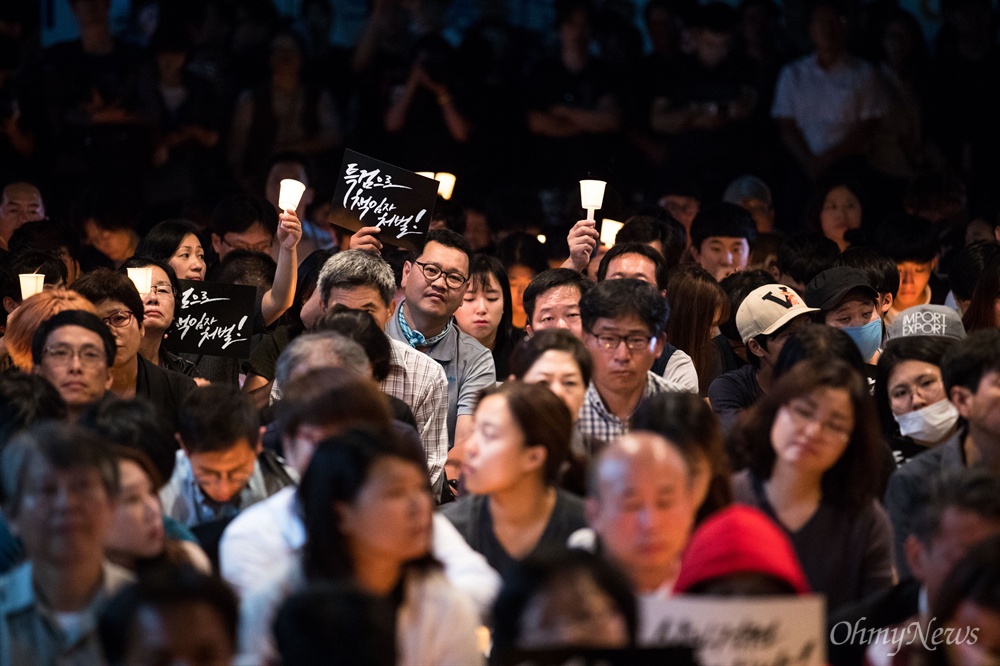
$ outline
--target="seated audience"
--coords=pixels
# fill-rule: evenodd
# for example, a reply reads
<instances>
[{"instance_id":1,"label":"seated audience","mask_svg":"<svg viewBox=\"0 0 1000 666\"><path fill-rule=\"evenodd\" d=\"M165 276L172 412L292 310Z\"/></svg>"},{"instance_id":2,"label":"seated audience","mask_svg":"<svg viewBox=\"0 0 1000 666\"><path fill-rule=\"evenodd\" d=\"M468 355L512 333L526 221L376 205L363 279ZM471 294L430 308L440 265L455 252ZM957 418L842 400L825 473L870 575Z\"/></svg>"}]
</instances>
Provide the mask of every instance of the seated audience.
<instances>
[{"instance_id":1,"label":"seated audience","mask_svg":"<svg viewBox=\"0 0 1000 666\"><path fill-rule=\"evenodd\" d=\"M892 526L876 498L881 444L872 402L864 379L846 364L829 360L825 362L803 361L787 372L748 414L735 433L738 445L749 454L749 468L733 477L734 500L761 509L785 531L795 548L812 589L825 594L829 612L890 587L893 581Z\"/></svg>"},{"instance_id":2,"label":"seated audience","mask_svg":"<svg viewBox=\"0 0 1000 666\"><path fill-rule=\"evenodd\" d=\"M486 557L488 563L504 577L511 573L517 561L564 544L571 533L585 525L582 500L557 487L570 442L573 421L563 402L545 387L513 381L482 391L474 417L474 426L463 465L463 488L471 494L441 510L472 547Z\"/></svg>"},{"instance_id":3,"label":"seated audience","mask_svg":"<svg viewBox=\"0 0 1000 666\"><path fill-rule=\"evenodd\" d=\"M130 573L106 560L104 550L120 491L116 463L96 436L75 425L48 423L28 428L6 445L0 455L0 481L4 514L9 520L13 533L22 540L27 560L0 578L0 664L103 663L96 624L97 617L107 598L133 579Z\"/></svg>"},{"instance_id":4,"label":"seated audience","mask_svg":"<svg viewBox=\"0 0 1000 666\"><path fill-rule=\"evenodd\" d=\"M588 291L581 301L581 313L585 344L594 361L594 372L576 425L581 434L607 442L626 432L628 420L644 399L659 393L684 389L679 385L651 372L655 360L662 352L669 309L665 301L652 286L635 279L606 280Z\"/></svg>"},{"instance_id":5,"label":"seated audience","mask_svg":"<svg viewBox=\"0 0 1000 666\"><path fill-rule=\"evenodd\" d=\"M116 353L116 342L108 327L96 315L80 310L64 310L43 321L37 328L32 338L31 348L34 374L41 376L56 388L65 402L70 419L75 420L87 409L99 400L110 390L114 378L112 368Z\"/></svg>"},{"instance_id":6,"label":"seated audience","mask_svg":"<svg viewBox=\"0 0 1000 666\"><path fill-rule=\"evenodd\" d=\"M836 243L818 232L801 232L788 236L779 247L776 262L777 275L774 276L776 281L790 287L800 293L804 293L807 284L820 273L835 266L840 255L840 251Z\"/></svg>"},{"instance_id":7,"label":"seated audience","mask_svg":"<svg viewBox=\"0 0 1000 666\"><path fill-rule=\"evenodd\" d=\"M260 448L259 418L248 397L228 385L214 384L194 389L182 405L179 414L177 436L181 448L177 453L173 475L160 492L165 514L188 526L227 523L241 510L268 497L294 482L294 473L272 452Z\"/></svg>"},{"instance_id":8,"label":"seated audience","mask_svg":"<svg viewBox=\"0 0 1000 666\"><path fill-rule=\"evenodd\" d=\"M963 318L963 324L968 332L983 329L996 329L1000 323L996 308L998 300L1000 300L1000 256L986 264L977 280Z\"/></svg>"},{"instance_id":9,"label":"seated audience","mask_svg":"<svg viewBox=\"0 0 1000 666\"><path fill-rule=\"evenodd\" d=\"M719 281L731 274L745 269L750 255L750 251L756 240L757 232L754 221L749 212L740 206L728 203L719 202L706 204L701 206L691 225L690 232L690 250L693 260Z\"/></svg>"},{"instance_id":10,"label":"seated audience","mask_svg":"<svg viewBox=\"0 0 1000 666\"><path fill-rule=\"evenodd\" d=\"M520 329L514 329L511 322L511 289L507 276L506 270L497 258L485 255L475 255L470 266L469 287L464 296L462 304L455 313L456 323L461 330L474 338L492 353L497 377L506 377L508 370L509 355L516 341L524 332Z\"/></svg>"},{"instance_id":11,"label":"seated audience","mask_svg":"<svg viewBox=\"0 0 1000 666\"><path fill-rule=\"evenodd\" d=\"M180 569L125 587L109 600L101 615L98 627L104 657L108 666L134 666L157 663L188 664L230 664L236 652L239 609L237 599L223 582L190 569Z\"/></svg>"},{"instance_id":12,"label":"seated audience","mask_svg":"<svg viewBox=\"0 0 1000 666\"><path fill-rule=\"evenodd\" d=\"M166 263L172 268L178 279L199 281L205 279L206 268L205 253L200 238L200 231L194 223L184 219L169 219L161 222L148 231L136 248L136 255L150 258Z\"/></svg>"},{"instance_id":13,"label":"seated audience","mask_svg":"<svg viewBox=\"0 0 1000 666\"><path fill-rule=\"evenodd\" d=\"M638 622L635 596L626 577L599 556L580 550L555 552L519 563L507 579L494 607L491 658L500 658L514 650L539 650L565 648L618 649L634 645Z\"/></svg>"},{"instance_id":14,"label":"seated audience","mask_svg":"<svg viewBox=\"0 0 1000 666\"><path fill-rule=\"evenodd\" d=\"M794 333L809 324L808 314L817 309L807 307L798 294L790 288L779 284L771 284L756 288L744 298L736 314L736 324L747 350L748 366L719 375L708 389L708 396L712 408L727 430L731 429L739 415L754 404L769 390L774 379L774 366L785 342Z\"/></svg>"},{"instance_id":15,"label":"seated audience","mask_svg":"<svg viewBox=\"0 0 1000 666\"><path fill-rule=\"evenodd\" d=\"M583 336L580 311L580 300L593 284L590 280L577 271L565 268L557 268L541 272L532 279L523 294L523 304L527 320L525 331L529 337L540 331L550 328L565 328L579 338Z\"/></svg>"},{"instance_id":16,"label":"seated audience","mask_svg":"<svg viewBox=\"0 0 1000 666\"><path fill-rule=\"evenodd\" d=\"M835 265L852 267L861 271L867 277L869 284L879 293L878 304L878 312L887 326L892 322L885 317L893 307L900 289L900 272L895 261L888 256L872 248L862 246L849 248L839 256Z\"/></svg>"},{"instance_id":17,"label":"seated audience","mask_svg":"<svg viewBox=\"0 0 1000 666\"><path fill-rule=\"evenodd\" d=\"M67 310L80 310L96 315L97 311L91 302L74 291L61 288L44 290L25 300L8 316L6 332L0 340L0 344L8 355L11 363L17 368L26 372L33 370L32 347L33 336L42 323L57 313Z\"/></svg>"},{"instance_id":18,"label":"seated audience","mask_svg":"<svg viewBox=\"0 0 1000 666\"><path fill-rule=\"evenodd\" d=\"M806 303L819 311L815 316L816 321L842 330L854 341L866 363L874 365L877 361L883 337L883 325L878 309L879 294L869 283L864 274L855 268L842 266L829 269L819 274L808 284L804 295Z\"/></svg>"},{"instance_id":19,"label":"seated audience","mask_svg":"<svg viewBox=\"0 0 1000 666\"><path fill-rule=\"evenodd\" d=\"M686 389L706 396L711 383L721 372L721 359L718 349L712 343L712 338L718 326L729 318L730 300L725 290L706 270L695 264L684 264L671 271L667 288L665 292L668 304L676 303L682 307L672 308L667 326L667 338L670 345L680 351L672 353L667 365L673 377L664 372L664 377L672 378ZM691 364L686 372L678 373L669 367L677 364L674 357L681 354L688 356Z\"/></svg>"},{"instance_id":20,"label":"seated audience","mask_svg":"<svg viewBox=\"0 0 1000 666\"><path fill-rule=\"evenodd\" d=\"M270 629L280 603L291 594L322 582L354 583L360 590L389 602L396 608L395 638L398 650L397 664L412 666L441 663L472 664L481 660L475 641L477 615L468 599L445 579L430 552L432 537L432 502L423 455L411 447L400 445L390 433L353 430L320 443L298 490L306 536L306 546L293 565L244 601L241 615L240 638L241 663L264 664L276 656Z\"/></svg>"}]
</instances>

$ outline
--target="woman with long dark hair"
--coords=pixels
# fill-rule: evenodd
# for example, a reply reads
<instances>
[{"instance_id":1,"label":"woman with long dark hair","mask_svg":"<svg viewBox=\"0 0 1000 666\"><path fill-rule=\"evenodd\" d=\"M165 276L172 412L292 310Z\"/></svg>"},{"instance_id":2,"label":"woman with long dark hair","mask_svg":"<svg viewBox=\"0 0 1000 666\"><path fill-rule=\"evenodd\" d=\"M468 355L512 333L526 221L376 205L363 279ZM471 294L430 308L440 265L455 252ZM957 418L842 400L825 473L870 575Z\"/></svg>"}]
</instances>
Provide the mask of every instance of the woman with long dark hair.
<instances>
[{"instance_id":1,"label":"woman with long dark hair","mask_svg":"<svg viewBox=\"0 0 1000 666\"><path fill-rule=\"evenodd\" d=\"M139 243L136 249L135 255L149 257L169 264L178 279L189 280L204 280L206 271L205 252L199 235L200 231L196 225L188 220L177 218L162 221L149 230Z\"/></svg>"},{"instance_id":2,"label":"woman with long dark hair","mask_svg":"<svg viewBox=\"0 0 1000 666\"><path fill-rule=\"evenodd\" d=\"M749 413L735 435L751 458L749 468L734 477L733 492L736 502L756 506L767 514L789 535L812 589L826 595L828 613L890 587L894 579L892 529L886 514L877 501L882 443L873 404L864 378L844 362L805 360L790 369Z\"/></svg>"},{"instance_id":3,"label":"woman with long dark hair","mask_svg":"<svg viewBox=\"0 0 1000 666\"><path fill-rule=\"evenodd\" d=\"M296 566L245 600L241 625L241 653L251 663L264 663L276 657L270 630L274 615L283 598L316 582L350 582L364 592L384 600L395 608L398 663L415 666L426 664L472 664L481 661L474 634L479 621L470 601L447 581L430 553L433 503L423 451L400 442L389 432L352 430L320 443L297 491L307 542Z\"/></svg>"}]
</instances>

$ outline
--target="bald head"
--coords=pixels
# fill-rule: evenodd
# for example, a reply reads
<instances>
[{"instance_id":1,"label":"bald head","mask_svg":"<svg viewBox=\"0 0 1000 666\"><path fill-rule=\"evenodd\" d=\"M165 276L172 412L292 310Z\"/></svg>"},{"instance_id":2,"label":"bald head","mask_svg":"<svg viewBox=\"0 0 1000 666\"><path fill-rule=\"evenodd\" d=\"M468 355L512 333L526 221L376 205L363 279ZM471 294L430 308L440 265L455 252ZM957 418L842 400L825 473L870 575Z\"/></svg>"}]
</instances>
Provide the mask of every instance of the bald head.
<instances>
[{"instance_id":1,"label":"bald head","mask_svg":"<svg viewBox=\"0 0 1000 666\"><path fill-rule=\"evenodd\" d=\"M637 591L650 591L672 581L676 575L680 556L689 536L697 507L690 468L679 451L660 435L647 432L633 432L618 439L602 453L594 468L587 503L588 519L610 558L627 573Z\"/></svg>"}]
</instances>

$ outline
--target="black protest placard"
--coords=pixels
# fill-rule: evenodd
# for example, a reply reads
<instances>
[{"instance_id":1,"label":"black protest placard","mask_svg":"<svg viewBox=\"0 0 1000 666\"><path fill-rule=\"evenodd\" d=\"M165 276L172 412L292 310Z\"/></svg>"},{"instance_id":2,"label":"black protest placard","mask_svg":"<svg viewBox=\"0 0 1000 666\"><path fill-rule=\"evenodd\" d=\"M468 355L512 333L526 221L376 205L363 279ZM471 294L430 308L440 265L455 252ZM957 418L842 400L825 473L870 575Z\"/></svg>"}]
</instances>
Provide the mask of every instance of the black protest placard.
<instances>
[{"instance_id":1,"label":"black protest placard","mask_svg":"<svg viewBox=\"0 0 1000 666\"><path fill-rule=\"evenodd\" d=\"M211 282L180 280L181 293L177 303L173 328L170 335L172 351L196 354L246 358L250 355L256 297L256 291L254 287Z\"/></svg>"},{"instance_id":2,"label":"black protest placard","mask_svg":"<svg viewBox=\"0 0 1000 666\"><path fill-rule=\"evenodd\" d=\"M437 181L350 150L346 150L334 197L330 220L331 224L353 231L368 226L376 226L382 229L379 241L418 251L423 247L438 189Z\"/></svg>"}]
</instances>

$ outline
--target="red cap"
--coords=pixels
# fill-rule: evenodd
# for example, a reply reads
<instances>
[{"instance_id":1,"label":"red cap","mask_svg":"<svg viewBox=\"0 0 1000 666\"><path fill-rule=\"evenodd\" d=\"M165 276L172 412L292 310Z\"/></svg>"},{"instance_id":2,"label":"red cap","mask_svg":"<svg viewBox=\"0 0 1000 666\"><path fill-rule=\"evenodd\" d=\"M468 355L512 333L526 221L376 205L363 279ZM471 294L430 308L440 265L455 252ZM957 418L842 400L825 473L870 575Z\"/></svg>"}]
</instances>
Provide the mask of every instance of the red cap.
<instances>
[{"instance_id":1,"label":"red cap","mask_svg":"<svg viewBox=\"0 0 1000 666\"><path fill-rule=\"evenodd\" d=\"M682 558L680 574L674 587L674 593L682 593L701 583L727 575L743 573L759 573L771 576L786 582L799 594L809 594L810 588L793 547L786 535L761 511L745 505L733 505L710 516L695 532Z\"/></svg>"}]
</instances>

